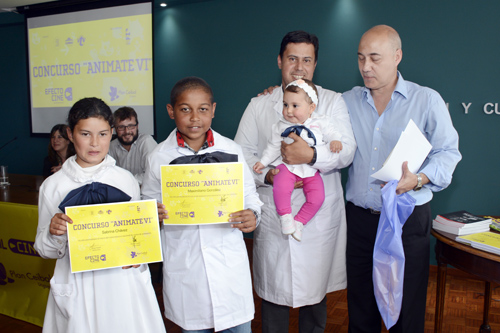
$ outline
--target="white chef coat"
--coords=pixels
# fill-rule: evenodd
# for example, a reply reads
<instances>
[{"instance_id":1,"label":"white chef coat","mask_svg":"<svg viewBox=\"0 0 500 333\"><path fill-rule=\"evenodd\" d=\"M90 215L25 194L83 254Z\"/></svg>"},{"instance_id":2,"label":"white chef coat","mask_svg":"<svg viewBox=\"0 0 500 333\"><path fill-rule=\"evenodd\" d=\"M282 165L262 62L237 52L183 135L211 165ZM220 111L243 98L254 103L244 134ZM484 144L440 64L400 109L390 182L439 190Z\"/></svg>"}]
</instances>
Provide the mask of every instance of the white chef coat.
<instances>
[{"instance_id":1,"label":"white chef coat","mask_svg":"<svg viewBox=\"0 0 500 333\"><path fill-rule=\"evenodd\" d=\"M122 267L75 273L71 272L67 238L67 234L59 236L51 235L49 231L51 218L57 213L61 213L58 206L70 191L93 182L98 182L114 186L129 195L134 200L140 200L139 186L131 173L116 166L113 158L109 155L97 166L82 168L76 162L76 156L72 156L63 164L62 169L45 180L40 188L39 197L39 220L35 244L35 248L42 258L57 259L54 274L50 282L50 291L44 321L43 332L59 332L63 333L80 332L128 332L132 333L141 332L165 332L164 324L151 281L148 265L142 265L138 268L122 269Z\"/></svg>"},{"instance_id":2,"label":"white chef coat","mask_svg":"<svg viewBox=\"0 0 500 333\"><path fill-rule=\"evenodd\" d=\"M281 156L281 142L284 141L289 144L293 142L293 139L286 137L284 138L280 135L288 128L297 125L301 125L313 132L314 138L310 138L307 131L303 129L299 136L306 141L311 146L318 146L328 144L333 140L341 141L341 135L330 122L326 116L319 116L314 114L302 124L291 123L282 117L280 117L279 121L272 126L272 134L267 146L262 153L260 162L265 166L271 165L276 166L280 164L284 164L290 172L302 178L313 177L318 170L307 164L290 165L283 162Z\"/></svg>"},{"instance_id":3,"label":"white chef coat","mask_svg":"<svg viewBox=\"0 0 500 333\"><path fill-rule=\"evenodd\" d=\"M164 263L163 268L163 295L165 306L165 317L187 330L195 330L213 328L218 331L233 327L252 320L254 316L254 308L249 261L242 233L239 229L231 228L230 224L179 226L163 225L161 233L162 237ZM161 185L160 166L167 165L177 157L196 154L190 149L177 146L176 128L164 142L160 143L149 156L142 188L143 198L154 198L161 202ZM244 208L260 212L261 203L258 197L250 170L246 163L240 146L212 130L214 139L214 145L198 152L200 154L218 151L238 155L238 161L244 163Z\"/></svg>"},{"instance_id":4,"label":"white chef coat","mask_svg":"<svg viewBox=\"0 0 500 333\"><path fill-rule=\"evenodd\" d=\"M261 222L254 234L254 251L253 256L254 288L260 297L272 303L295 307L300 307L319 303L328 292L346 288L346 271L345 260L346 238L345 210L341 180L340 169L349 165L352 161L356 146L346 106L340 94L317 86L319 101L315 114L327 116L341 134L343 147L341 153L330 153L329 144L317 147L317 160L314 166L321 171L325 189L325 200L319 211L303 230L302 242L298 242L291 237L282 234L278 215L274 204L272 187L263 183L269 168L264 169L262 174L253 173L260 198L263 202ZM253 165L259 160L272 132L271 126L277 122L282 113L283 90L279 87L270 94L253 98L242 116L236 136L235 141L241 145L248 164ZM296 214L305 201L302 189L295 189L292 195L292 213Z\"/></svg>"}]
</instances>

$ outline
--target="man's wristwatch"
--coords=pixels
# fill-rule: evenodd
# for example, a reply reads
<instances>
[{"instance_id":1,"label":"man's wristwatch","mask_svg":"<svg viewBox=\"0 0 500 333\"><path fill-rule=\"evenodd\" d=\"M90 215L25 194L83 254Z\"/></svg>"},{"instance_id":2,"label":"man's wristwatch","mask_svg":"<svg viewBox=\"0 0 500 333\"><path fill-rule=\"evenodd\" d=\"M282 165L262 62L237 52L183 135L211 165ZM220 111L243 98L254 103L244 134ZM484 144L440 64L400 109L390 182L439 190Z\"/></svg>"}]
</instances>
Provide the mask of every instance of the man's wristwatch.
<instances>
[{"instance_id":1,"label":"man's wristwatch","mask_svg":"<svg viewBox=\"0 0 500 333\"><path fill-rule=\"evenodd\" d=\"M253 213L256 219L256 224L259 224L260 220L260 215L256 210L250 209Z\"/></svg>"},{"instance_id":2,"label":"man's wristwatch","mask_svg":"<svg viewBox=\"0 0 500 333\"><path fill-rule=\"evenodd\" d=\"M417 184L414 188L413 190L415 191L419 191L422 187L423 186L422 183L422 177L420 173L418 173L417 176Z\"/></svg>"}]
</instances>

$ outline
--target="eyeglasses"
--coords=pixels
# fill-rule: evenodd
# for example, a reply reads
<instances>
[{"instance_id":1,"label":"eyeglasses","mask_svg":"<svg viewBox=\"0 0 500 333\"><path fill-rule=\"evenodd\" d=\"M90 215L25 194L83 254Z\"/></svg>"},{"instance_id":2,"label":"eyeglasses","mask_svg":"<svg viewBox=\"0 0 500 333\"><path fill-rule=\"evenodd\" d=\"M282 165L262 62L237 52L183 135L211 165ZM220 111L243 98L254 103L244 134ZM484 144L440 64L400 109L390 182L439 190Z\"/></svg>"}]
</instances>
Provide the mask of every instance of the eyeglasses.
<instances>
[{"instance_id":1,"label":"eyeglasses","mask_svg":"<svg viewBox=\"0 0 500 333\"><path fill-rule=\"evenodd\" d=\"M126 125L121 125L116 127L116 130L122 132L126 130L126 129L128 130L132 130L136 128L137 126L137 122L136 124L132 124L125 126Z\"/></svg>"}]
</instances>

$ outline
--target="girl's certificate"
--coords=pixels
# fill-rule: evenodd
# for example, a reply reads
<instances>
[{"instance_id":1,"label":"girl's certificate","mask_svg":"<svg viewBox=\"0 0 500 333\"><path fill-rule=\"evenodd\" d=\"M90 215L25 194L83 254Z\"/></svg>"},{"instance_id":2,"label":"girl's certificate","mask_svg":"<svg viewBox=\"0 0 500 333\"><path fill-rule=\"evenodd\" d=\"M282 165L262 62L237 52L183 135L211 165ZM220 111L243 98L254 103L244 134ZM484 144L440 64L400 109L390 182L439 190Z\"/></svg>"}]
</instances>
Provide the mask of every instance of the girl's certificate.
<instances>
[{"instance_id":1,"label":"girl's certificate","mask_svg":"<svg viewBox=\"0 0 500 333\"><path fill-rule=\"evenodd\" d=\"M243 163L203 163L201 164L178 164L161 166L162 199L170 217L163 220L164 224L175 225L188 225L222 223L227 223L231 213L242 210L244 204Z\"/></svg>"},{"instance_id":2,"label":"girl's certificate","mask_svg":"<svg viewBox=\"0 0 500 333\"><path fill-rule=\"evenodd\" d=\"M144 201L132 201L119 203L66 207L66 213L73 221L72 225L68 223L68 238L71 268L73 273L78 272L162 261L162 256L156 200L146 200Z\"/></svg>"}]
</instances>

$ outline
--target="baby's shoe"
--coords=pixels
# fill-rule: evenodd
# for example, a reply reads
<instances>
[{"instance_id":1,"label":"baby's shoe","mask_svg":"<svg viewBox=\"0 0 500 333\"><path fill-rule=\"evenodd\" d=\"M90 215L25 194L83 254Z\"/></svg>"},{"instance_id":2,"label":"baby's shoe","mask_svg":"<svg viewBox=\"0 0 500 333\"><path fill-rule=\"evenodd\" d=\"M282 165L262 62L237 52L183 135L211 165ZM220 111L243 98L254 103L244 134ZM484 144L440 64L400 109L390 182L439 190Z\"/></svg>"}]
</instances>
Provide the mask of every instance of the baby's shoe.
<instances>
[{"instance_id":1,"label":"baby's shoe","mask_svg":"<svg viewBox=\"0 0 500 333\"><path fill-rule=\"evenodd\" d=\"M296 240L300 242L302 238L302 230L304 229L304 225L301 222L295 221L295 231L292 235L292 237Z\"/></svg>"},{"instance_id":2,"label":"baby's shoe","mask_svg":"<svg viewBox=\"0 0 500 333\"><path fill-rule=\"evenodd\" d=\"M281 225L282 229L282 233L288 235L293 234L296 230L295 222L293 216L290 214L286 214L281 216L280 217Z\"/></svg>"}]
</instances>

